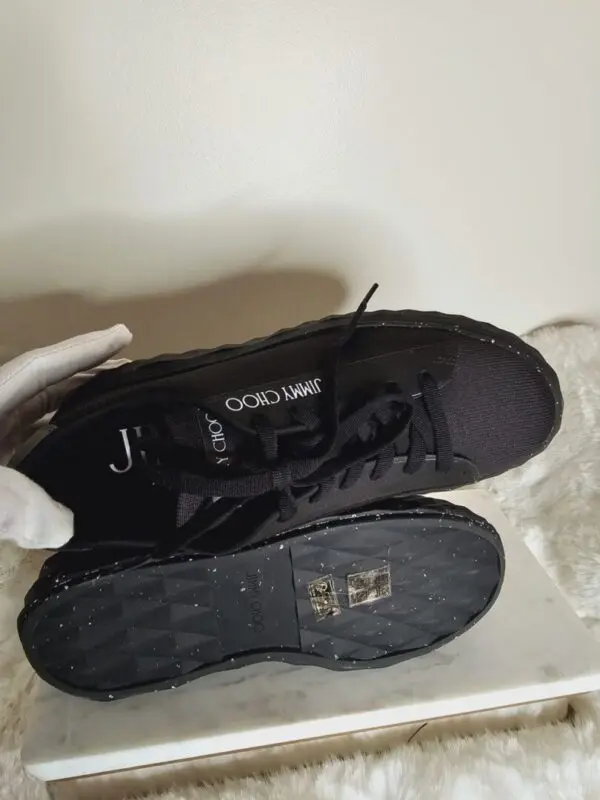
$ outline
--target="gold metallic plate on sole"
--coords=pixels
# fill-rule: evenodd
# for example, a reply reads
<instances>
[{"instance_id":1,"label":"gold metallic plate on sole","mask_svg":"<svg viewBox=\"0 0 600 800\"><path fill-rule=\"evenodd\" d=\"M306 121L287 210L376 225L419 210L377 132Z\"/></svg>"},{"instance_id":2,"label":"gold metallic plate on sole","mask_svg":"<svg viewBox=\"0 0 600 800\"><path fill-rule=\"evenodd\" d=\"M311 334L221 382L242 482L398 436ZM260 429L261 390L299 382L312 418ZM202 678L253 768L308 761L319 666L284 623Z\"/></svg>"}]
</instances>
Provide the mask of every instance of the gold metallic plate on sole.
<instances>
[{"instance_id":1,"label":"gold metallic plate on sole","mask_svg":"<svg viewBox=\"0 0 600 800\"><path fill-rule=\"evenodd\" d=\"M308 585L308 591L313 611L318 622L319 621L341 614L341 610L335 589L332 575L328 575L311 581Z\"/></svg>"},{"instance_id":2,"label":"gold metallic plate on sole","mask_svg":"<svg viewBox=\"0 0 600 800\"><path fill-rule=\"evenodd\" d=\"M378 568L357 573L347 575L347 583L349 603L349 607L372 603L391 596L392 592L391 585L391 579L390 564Z\"/></svg>"}]
</instances>

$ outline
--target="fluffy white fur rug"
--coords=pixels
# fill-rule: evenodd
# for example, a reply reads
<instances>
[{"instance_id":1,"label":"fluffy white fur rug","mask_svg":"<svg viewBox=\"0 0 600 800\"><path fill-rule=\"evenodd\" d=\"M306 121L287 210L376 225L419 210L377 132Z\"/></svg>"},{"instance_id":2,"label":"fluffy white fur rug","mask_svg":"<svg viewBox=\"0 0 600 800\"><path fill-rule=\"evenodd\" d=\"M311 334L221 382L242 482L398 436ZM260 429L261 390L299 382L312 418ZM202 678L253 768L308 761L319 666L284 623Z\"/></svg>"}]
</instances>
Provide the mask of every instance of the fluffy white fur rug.
<instances>
[{"instance_id":1,"label":"fluffy white fur rug","mask_svg":"<svg viewBox=\"0 0 600 800\"><path fill-rule=\"evenodd\" d=\"M148 800L301 800L404 800L442 798L449 800L579 800L600 798L600 696L590 695L577 702L571 719L557 724L514 732L488 733L473 737L411 744L388 750L378 755L360 756L238 781L232 780L213 786L191 786L158 795L147 795ZM567 402L563 429L549 449L531 463L492 482L490 486L514 524L595 635L600 638L600 331L586 325L543 329L529 337L559 371ZM48 797L44 786L24 776L19 763L19 745L33 680L14 632L15 617L23 595L41 561L40 556L19 552L9 544L0 546L0 799L37 800Z\"/></svg>"}]
</instances>

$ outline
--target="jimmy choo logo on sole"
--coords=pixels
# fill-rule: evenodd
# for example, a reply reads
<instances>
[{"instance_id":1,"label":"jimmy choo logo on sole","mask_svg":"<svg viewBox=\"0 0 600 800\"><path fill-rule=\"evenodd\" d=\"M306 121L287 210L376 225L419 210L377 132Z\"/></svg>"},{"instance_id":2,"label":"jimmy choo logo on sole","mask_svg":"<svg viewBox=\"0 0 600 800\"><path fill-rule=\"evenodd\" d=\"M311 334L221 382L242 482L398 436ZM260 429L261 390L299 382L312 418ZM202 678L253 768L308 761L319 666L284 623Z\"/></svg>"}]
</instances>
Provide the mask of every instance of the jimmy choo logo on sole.
<instances>
[{"instance_id":1,"label":"jimmy choo logo on sole","mask_svg":"<svg viewBox=\"0 0 600 800\"><path fill-rule=\"evenodd\" d=\"M259 573L252 573L248 572L246 575L249 592L249 599L248 608L250 615L250 625L253 631L258 634L263 633L265 630L263 605L261 599L262 585Z\"/></svg>"}]
</instances>

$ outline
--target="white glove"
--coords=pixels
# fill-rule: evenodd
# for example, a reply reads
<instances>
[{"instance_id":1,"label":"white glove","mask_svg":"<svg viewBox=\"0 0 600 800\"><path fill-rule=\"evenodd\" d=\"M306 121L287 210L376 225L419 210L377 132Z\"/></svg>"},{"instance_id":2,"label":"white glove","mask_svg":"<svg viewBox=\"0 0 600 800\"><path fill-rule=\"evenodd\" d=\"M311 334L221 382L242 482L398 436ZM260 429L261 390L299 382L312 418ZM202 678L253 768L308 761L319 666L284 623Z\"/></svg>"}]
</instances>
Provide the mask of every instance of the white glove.
<instances>
[{"instance_id":1,"label":"white glove","mask_svg":"<svg viewBox=\"0 0 600 800\"><path fill-rule=\"evenodd\" d=\"M78 336L47 347L28 352L0 367L0 464L7 464L15 450L26 440L40 422L47 422L68 393L102 369L115 367L127 362L127 359L106 361L131 342L132 335L124 325L116 325L111 328ZM23 475L5 466L0 466L0 540L10 540L22 547L55 549L67 543L73 535L73 513L52 499L45 491Z\"/></svg>"}]
</instances>

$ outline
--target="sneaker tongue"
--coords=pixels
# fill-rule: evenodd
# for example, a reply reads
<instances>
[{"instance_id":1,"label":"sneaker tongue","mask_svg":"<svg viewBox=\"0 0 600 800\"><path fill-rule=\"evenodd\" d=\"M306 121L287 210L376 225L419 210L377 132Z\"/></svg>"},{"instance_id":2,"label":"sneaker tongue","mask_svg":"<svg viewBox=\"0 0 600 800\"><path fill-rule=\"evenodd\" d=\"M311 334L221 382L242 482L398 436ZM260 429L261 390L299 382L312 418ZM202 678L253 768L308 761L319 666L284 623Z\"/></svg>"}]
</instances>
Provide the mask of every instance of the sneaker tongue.
<instances>
[{"instance_id":1,"label":"sneaker tongue","mask_svg":"<svg viewBox=\"0 0 600 800\"><path fill-rule=\"evenodd\" d=\"M175 442L200 450L211 465L227 467L235 465L241 458L246 444L244 436L231 422L247 426L260 409L274 426L285 425L290 423L289 406L293 399L296 407L313 408L318 400L316 396L320 390L320 379L313 379L280 387L245 393L241 397L231 396L214 397L204 402L205 408L190 407L179 409L166 415L165 420L169 432ZM201 498L195 488L194 475L182 474L178 480L177 526L184 525L200 508L212 506L219 498Z\"/></svg>"},{"instance_id":2,"label":"sneaker tongue","mask_svg":"<svg viewBox=\"0 0 600 800\"><path fill-rule=\"evenodd\" d=\"M239 434L225 422L216 418L216 416L197 408L192 407L167 414L166 424L175 442L201 450L208 462L215 465L230 466L235 462L240 443ZM200 497L194 486L194 477L190 475L181 475L177 507L177 527L183 525L203 506L208 507L219 499Z\"/></svg>"},{"instance_id":3,"label":"sneaker tongue","mask_svg":"<svg viewBox=\"0 0 600 800\"><path fill-rule=\"evenodd\" d=\"M211 411L194 407L189 407L169 413L165 419L169 431L175 442L200 450L210 464L227 467L235 465L243 452L244 444L243 435L224 418ZM220 499L201 497L196 489L194 475L182 474L179 478L179 487L177 507L177 527L184 524L201 508L211 506ZM357 439L366 444L373 436L373 428L368 422L357 431ZM289 420L287 409L279 408L275 425ZM315 404L315 397L308 397L296 405L311 406ZM400 441L400 449L408 446L409 440L408 433ZM431 452L433 447L433 437L427 436L426 448ZM412 401L417 403L423 401L419 398ZM385 421L386 412L381 415Z\"/></svg>"},{"instance_id":4,"label":"sneaker tongue","mask_svg":"<svg viewBox=\"0 0 600 800\"><path fill-rule=\"evenodd\" d=\"M290 382L262 384L251 386L242 391L208 397L203 401L204 405L220 419L235 421L244 426L249 426L256 415L265 416L275 427L290 423L290 410L295 408L313 410L317 408L323 388L323 379L314 375L301 375Z\"/></svg>"},{"instance_id":5,"label":"sneaker tongue","mask_svg":"<svg viewBox=\"0 0 600 800\"><path fill-rule=\"evenodd\" d=\"M231 466L235 461L240 442L240 435L224 421L211 414L200 409L194 407L168 414L166 418L167 425L174 440L178 443L203 450L205 457L209 463L216 465Z\"/></svg>"}]
</instances>

